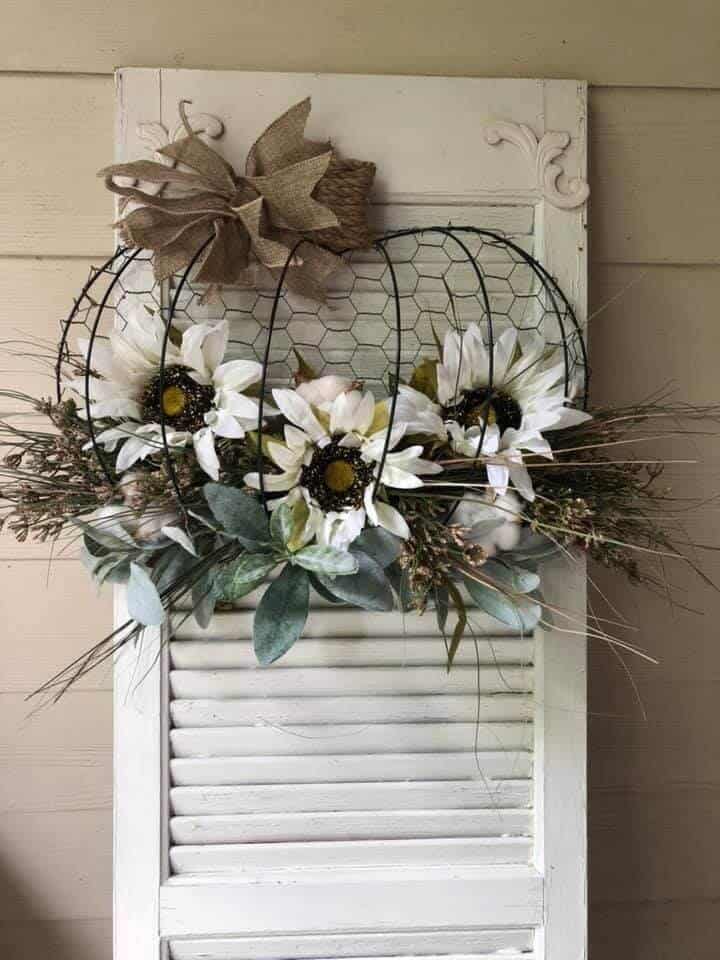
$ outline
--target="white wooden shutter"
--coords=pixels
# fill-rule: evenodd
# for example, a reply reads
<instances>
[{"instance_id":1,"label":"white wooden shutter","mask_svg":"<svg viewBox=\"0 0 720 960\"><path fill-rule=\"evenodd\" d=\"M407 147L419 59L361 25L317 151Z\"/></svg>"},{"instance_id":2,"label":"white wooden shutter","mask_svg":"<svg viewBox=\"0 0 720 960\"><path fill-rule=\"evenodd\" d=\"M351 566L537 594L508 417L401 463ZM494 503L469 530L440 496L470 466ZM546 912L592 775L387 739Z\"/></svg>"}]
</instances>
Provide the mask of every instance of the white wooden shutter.
<instances>
[{"instance_id":1,"label":"white wooden shutter","mask_svg":"<svg viewBox=\"0 0 720 960\"><path fill-rule=\"evenodd\" d=\"M115 949L117 960L155 960L166 953L177 960L437 956L480 959L496 952L557 960L578 960L585 955L585 642L583 636L554 630L523 638L505 635L495 621L476 619L480 642L465 642L450 675L432 615L373 614L329 606L316 597L304 639L279 663L263 670L255 666L251 644L252 596L234 611L218 613L206 631L179 613L174 631L147 631L139 649L123 651L116 668ZM539 257L567 291L582 321L585 305L584 182L585 86L569 81L496 81L432 78L358 77L132 70L119 74L118 159L132 159L143 150L138 123L161 122L172 129L179 99L226 122L227 134L221 146L228 158L243 158L255 135L290 103L312 94L314 134L331 136L345 154L376 159L379 171L375 220L384 227L466 223L503 229ZM584 569L558 563L545 571L548 599L581 619L584 608ZM564 171L552 163L566 144ZM123 596L118 592L118 619L123 618Z\"/></svg>"}]
</instances>

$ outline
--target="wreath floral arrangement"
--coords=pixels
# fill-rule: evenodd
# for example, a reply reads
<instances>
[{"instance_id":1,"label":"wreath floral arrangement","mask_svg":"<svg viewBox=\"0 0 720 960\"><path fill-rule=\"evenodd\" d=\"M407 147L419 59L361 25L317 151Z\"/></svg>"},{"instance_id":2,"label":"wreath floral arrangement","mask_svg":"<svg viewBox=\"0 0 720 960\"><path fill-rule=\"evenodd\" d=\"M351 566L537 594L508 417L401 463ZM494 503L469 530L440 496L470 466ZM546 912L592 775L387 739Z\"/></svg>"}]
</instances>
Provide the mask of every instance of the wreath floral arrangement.
<instances>
[{"instance_id":1,"label":"wreath floral arrangement","mask_svg":"<svg viewBox=\"0 0 720 960\"><path fill-rule=\"evenodd\" d=\"M468 628L468 607L476 607L522 634L554 620L560 630L570 615L547 604L542 595L542 561L554 554L581 551L651 587L665 587L660 565L670 557L695 566L668 491L657 483L663 461L625 455L635 444L693 431L693 422L717 419L717 410L657 399L628 408L586 410L585 363L573 370L568 361L568 340L584 349L577 324L553 341L541 331L494 320L480 268L481 308L466 324L456 320L404 377L400 367L401 303L395 286L398 358L381 397L353 377L314 369L297 349L293 384L271 385L268 371L273 325L282 289L324 302L329 278L350 252L374 244L396 279L384 238L373 237L365 213L374 165L341 158L331 146L304 138L310 103L304 100L274 122L252 148L242 177L193 131L181 106L187 136L161 150L158 161L141 161L101 171L109 188L120 197L122 249L101 270L112 278L88 338L74 345L65 326L57 363L58 394L52 401L19 396L49 420L46 431L2 423L3 525L20 540L82 537L82 560L97 583L126 584L130 620L53 678L42 689L56 696L189 596L192 615L206 626L217 607L258 591L253 643L260 664L275 662L302 636L313 589L331 604L350 604L368 611L433 610L451 663ZM263 361L233 356L228 319L190 321L175 309L188 276L203 286L209 301L229 285L250 289L271 283L276 290ZM133 261L150 263L158 283L176 282L161 303L139 292L115 316L107 337L98 333L102 311L111 312L113 283ZM541 265L524 254L559 316L557 304L574 320L570 305ZM458 231L438 226L435 230L468 249ZM465 227L517 250L511 239ZM599 626L590 632L628 647Z\"/></svg>"}]
</instances>

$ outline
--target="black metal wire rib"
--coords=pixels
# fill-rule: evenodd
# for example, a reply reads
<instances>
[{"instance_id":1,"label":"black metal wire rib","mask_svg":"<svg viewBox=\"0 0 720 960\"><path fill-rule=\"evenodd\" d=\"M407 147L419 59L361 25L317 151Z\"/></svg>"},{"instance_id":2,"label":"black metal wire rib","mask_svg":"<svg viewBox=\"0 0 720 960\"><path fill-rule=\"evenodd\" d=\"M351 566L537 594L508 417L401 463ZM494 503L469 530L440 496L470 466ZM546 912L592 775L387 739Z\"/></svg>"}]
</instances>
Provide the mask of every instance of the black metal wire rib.
<instances>
[{"instance_id":1,"label":"black metal wire rib","mask_svg":"<svg viewBox=\"0 0 720 960\"><path fill-rule=\"evenodd\" d=\"M399 390L401 366L402 337L401 304L396 274L393 263L384 246L384 240L380 240L375 243L375 247L381 252L388 267L392 283L395 304L396 338L395 365L392 396L389 413L389 422L372 494L373 501L377 498L383 472L390 446Z\"/></svg>"},{"instance_id":2,"label":"black metal wire rib","mask_svg":"<svg viewBox=\"0 0 720 960\"><path fill-rule=\"evenodd\" d=\"M188 280L190 274L202 255L214 238L214 234L200 246L185 270L178 284L173 297L165 326L161 351L158 389L160 397L163 398L165 371L165 364L169 340L173 322L179 298ZM187 513L175 466L174 458L167 442L166 417L163 404L161 399L159 407L163 457L167 467L176 501L185 518Z\"/></svg>"},{"instance_id":3,"label":"black metal wire rib","mask_svg":"<svg viewBox=\"0 0 720 960\"><path fill-rule=\"evenodd\" d=\"M97 442L94 423L91 411L90 390L90 385L92 366L92 354L103 312L113 290L127 268L135 261L143 250L139 248L129 254L114 275L97 308L89 337L84 376L85 406L86 416L92 448L103 472L110 483L114 485L116 478L115 472L108 467L104 455L100 450Z\"/></svg>"},{"instance_id":4,"label":"black metal wire rib","mask_svg":"<svg viewBox=\"0 0 720 960\"><path fill-rule=\"evenodd\" d=\"M277 312L283 291L286 276L298 249L306 240L302 238L295 243L289 253L281 272L274 294L273 303L268 326L268 334L264 352L258 409L258 438L257 463L261 503L268 513L266 489L264 482L263 457L263 428L264 396L266 392L272 338L275 326Z\"/></svg>"}]
</instances>

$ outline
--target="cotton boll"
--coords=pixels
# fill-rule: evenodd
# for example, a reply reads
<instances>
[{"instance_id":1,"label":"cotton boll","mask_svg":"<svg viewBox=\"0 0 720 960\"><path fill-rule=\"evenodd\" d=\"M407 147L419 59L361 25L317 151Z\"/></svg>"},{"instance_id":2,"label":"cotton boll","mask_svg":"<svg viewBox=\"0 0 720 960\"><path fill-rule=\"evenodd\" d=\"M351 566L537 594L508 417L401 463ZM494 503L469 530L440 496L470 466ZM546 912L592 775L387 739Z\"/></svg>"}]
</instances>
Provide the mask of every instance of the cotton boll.
<instances>
[{"instance_id":1,"label":"cotton boll","mask_svg":"<svg viewBox=\"0 0 720 960\"><path fill-rule=\"evenodd\" d=\"M351 380L335 375L327 375L319 378L301 383L296 387L297 393L310 404L325 412L329 411L330 406L337 397L353 389L355 385Z\"/></svg>"},{"instance_id":2,"label":"cotton boll","mask_svg":"<svg viewBox=\"0 0 720 960\"><path fill-rule=\"evenodd\" d=\"M452 522L470 529L469 538L471 542L482 547L488 556L514 549L520 541L523 527L522 500L509 489L505 494L494 497L488 493L483 499L466 495L458 504L453 514ZM485 528L494 522L498 524L490 529Z\"/></svg>"}]
</instances>

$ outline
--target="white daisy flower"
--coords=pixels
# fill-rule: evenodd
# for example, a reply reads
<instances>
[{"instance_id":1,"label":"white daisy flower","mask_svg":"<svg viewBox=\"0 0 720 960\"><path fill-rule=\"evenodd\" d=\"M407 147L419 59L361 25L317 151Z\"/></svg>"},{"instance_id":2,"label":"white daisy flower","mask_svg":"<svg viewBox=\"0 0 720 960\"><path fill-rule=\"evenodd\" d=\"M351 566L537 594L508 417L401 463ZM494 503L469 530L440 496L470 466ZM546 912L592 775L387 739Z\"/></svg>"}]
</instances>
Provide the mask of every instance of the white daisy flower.
<instances>
[{"instance_id":1,"label":"white daisy flower","mask_svg":"<svg viewBox=\"0 0 720 960\"><path fill-rule=\"evenodd\" d=\"M490 356L478 324L471 324L463 335L450 330L445 337L442 362L437 365L437 403L405 384L399 388L397 420L407 425L407 432L447 439L455 453L470 458L482 457L486 463L489 484L503 494L511 481L526 500L534 499L530 476L523 463L523 452L552 459L552 450L542 432L567 427L588 420L590 415L567 405L564 362L549 363L547 346L541 334L507 329L496 338L492 353L492 377Z\"/></svg>"},{"instance_id":2,"label":"white daisy flower","mask_svg":"<svg viewBox=\"0 0 720 960\"><path fill-rule=\"evenodd\" d=\"M185 330L178 345L168 341L161 389L160 369L165 328L162 318L141 307L131 313L125 322L118 321L107 342L94 344L91 360L92 374L89 385L90 413L93 419L116 419L122 422L99 433L96 440L111 453L121 444L115 465L119 473L125 471L138 461L162 450L161 410L165 420L167 444L171 447L182 448L192 444L200 467L216 481L219 477L219 463L215 447L215 437L239 439L258 426L258 401L242 392L262 379L262 366L257 362L245 360L223 361L228 341L228 321L195 324ZM84 417L85 380L79 377L66 385L82 397L78 412ZM87 355L87 341L79 345ZM266 407L269 416L277 412Z\"/></svg>"},{"instance_id":3,"label":"white daisy flower","mask_svg":"<svg viewBox=\"0 0 720 960\"><path fill-rule=\"evenodd\" d=\"M263 474L263 488L269 492L287 492L286 496L272 502L273 509L285 502L296 503L302 500L307 508L307 519L298 540L306 543L314 538L321 544L345 550L367 525L383 527L401 538L409 537L408 525L396 509L379 499L372 500L387 435L387 406L385 401L377 404L371 392L343 388L330 402L325 398L317 408L295 390L277 389L272 392L277 406L288 421L284 433L285 443L268 439L267 448L270 459L282 470L280 474ZM396 449L407 430L404 424L393 427L381 478L383 486L401 489L422 487L421 475L442 472L440 466L421 458L423 447L418 444L401 450ZM256 489L260 488L260 476L253 472L245 477L246 484ZM306 395L319 397L318 388L311 383L304 384Z\"/></svg>"}]
</instances>

